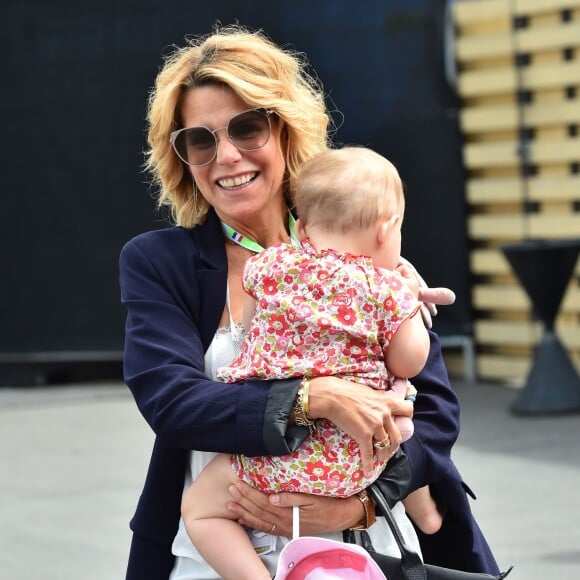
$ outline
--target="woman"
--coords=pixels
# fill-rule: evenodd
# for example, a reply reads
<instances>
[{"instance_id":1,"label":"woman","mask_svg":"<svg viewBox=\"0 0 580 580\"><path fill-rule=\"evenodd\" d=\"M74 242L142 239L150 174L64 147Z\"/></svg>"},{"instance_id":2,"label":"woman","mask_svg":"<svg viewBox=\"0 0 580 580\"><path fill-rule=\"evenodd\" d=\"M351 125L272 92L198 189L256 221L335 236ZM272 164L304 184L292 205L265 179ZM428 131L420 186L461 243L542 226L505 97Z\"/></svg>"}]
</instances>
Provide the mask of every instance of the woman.
<instances>
[{"instance_id":1,"label":"woman","mask_svg":"<svg viewBox=\"0 0 580 580\"><path fill-rule=\"evenodd\" d=\"M260 34L229 26L170 54L158 77L149 103L148 168L160 189L159 204L170 206L176 227L146 233L128 242L120 256L121 298L127 309L124 375L141 412L157 435L145 485L132 524L134 534L127 575L128 579L215 578L178 532L180 503L183 489L217 452L251 455L282 455L296 449L307 433L300 420L306 409L312 418L326 417L357 440L368 469L376 452L382 459L393 453L402 440L392 415L412 415L411 403L387 397L384 393L328 377L311 380L307 395L301 381L249 381L227 385L211 379L216 367L231 361L242 338L238 329L245 297L241 284L243 266L250 255L263 247L291 240L292 220L288 210L295 176L302 163L327 148L329 119L320 87L306 72L302 57L280 49ZM426 560L466 570L497 572L495 561L472 517L460 477L449 456L458 433L458 402L450 387L436 336L431 333L431 352L424 370L414 381L420 393L414 409L415 435L405 446L413 476L407 492L429 484L446 515L440 533L421 539ZM301 527L303 534L339 534L343 529L368 526L372 520L372 506L364 495L343 500L283 493L269 498L241 483L231 488L231 509L240 522L258 531L252 539L272 568L279 550L278 537L291 535L291 504L301 504ZM383 522L378 522L369 530L382 552L391 549ZM394 508L410 540L416 538L399 505ZM389 438L391 448L380 445Z\"/></svg>"}]
</instances>

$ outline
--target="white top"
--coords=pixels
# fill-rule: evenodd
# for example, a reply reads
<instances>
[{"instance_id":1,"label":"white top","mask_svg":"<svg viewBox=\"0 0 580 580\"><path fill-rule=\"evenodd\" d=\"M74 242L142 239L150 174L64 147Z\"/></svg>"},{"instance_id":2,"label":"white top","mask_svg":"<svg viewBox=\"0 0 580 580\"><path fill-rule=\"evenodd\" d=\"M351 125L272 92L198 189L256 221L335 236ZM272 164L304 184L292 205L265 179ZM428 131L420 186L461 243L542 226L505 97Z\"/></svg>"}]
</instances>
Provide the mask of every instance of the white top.
<instances>
[{"instance_id":1,"label":"white top","mask_svg":"<svg viewBox=\"0 0 580 580\"><path fill-rule=\"evenodd\" d=\"M174 567L168 580L212 580L221 578L201 557L191 542L186 532L182 519L180 519L179 528L172 545L172 552L176 557ZM228 365L237 354L244 335L243 327L232 320L230 315L230 326L219 328L205 356L205 373L215 380L215 372L218 367ZM276 564L281 550L290 539L254 531L250 533L250 538L272 575L276 572ZM394 556L401 555L383 517L379 519L368 531L376 550L381 553ZM420 548L414 528L405 513L403 503L398 503L392 510L393 515L399 526L409 548L420 553ZM194 451L190 455L190 460L186 470L185 487L186 489L216 454L212 452ZM342 533L322 534L322 537L342 541Z\"/></svg>"}]
</instances>

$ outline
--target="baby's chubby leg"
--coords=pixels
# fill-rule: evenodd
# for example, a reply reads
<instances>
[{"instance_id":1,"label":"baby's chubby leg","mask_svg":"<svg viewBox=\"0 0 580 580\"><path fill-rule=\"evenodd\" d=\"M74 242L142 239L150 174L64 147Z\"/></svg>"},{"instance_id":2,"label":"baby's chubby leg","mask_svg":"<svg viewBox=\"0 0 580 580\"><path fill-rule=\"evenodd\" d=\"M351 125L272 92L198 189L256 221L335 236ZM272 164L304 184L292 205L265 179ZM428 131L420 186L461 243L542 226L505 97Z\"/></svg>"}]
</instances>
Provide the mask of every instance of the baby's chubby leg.
<instances>
[{"instance_id":1,"label":"baby's chubby leg","mask_svg":"<svg viewBox=\"0 0 580 580\"><path fill-rule=\"evenodd\" d=\"M192 542L206 562L225 580L258 580L271 578L265 566L256 553L244 528L236 522L226 506L231 499L227 489L236 479L228 454L218 454L199 475L184 494L182 502L182 515L186 530Z\"/></svg>"},{"instance_id":2,"label":"baby's chubby leg","mask_svg":"<svg viewBox=\"0 0 580 580\"><path fill-rule=\"evenodd\" d=\"M232 499L228 491L229 485L235 482L236 478L230 462L230 456L226 454L218 454L200 473L183 495L181 510L185 522L192 519L201 519L214 517L221 518L233 519L232 514L227 510L226 506Z\"/></svg>"},{"instance_id":3,"label":"baby's chubby leg","mask_svg":"<svg viewBox=\"0 0 580 580\"><path fill-rule=\"evenodd\" d=\"M407 514L410 518L421 531L426 534L434 534L440 530L443 521L443 517L439 510L437 505L431 496L428 485L416 490L407 496L403 501Z\"/></svg>"}]
</instances>

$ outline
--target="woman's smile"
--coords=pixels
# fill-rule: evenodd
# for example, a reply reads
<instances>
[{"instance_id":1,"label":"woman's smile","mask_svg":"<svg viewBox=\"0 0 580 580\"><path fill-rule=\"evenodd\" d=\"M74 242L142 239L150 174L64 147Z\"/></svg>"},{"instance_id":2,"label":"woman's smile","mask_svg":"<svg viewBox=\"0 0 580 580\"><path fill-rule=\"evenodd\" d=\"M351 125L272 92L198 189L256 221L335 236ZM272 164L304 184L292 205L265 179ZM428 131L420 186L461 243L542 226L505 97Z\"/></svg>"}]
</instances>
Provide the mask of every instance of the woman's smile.
<instances>
[{"instance_id":1,"label":"woman's smile","mask_svg":"<svg viewBox=\"0 0 580 580\"><path fill-rule=\"evenodd\" d=\"M241 189L245 185L254 181L258 174L259 173L255 171L239 175L240 176L222 178L217 180L217 184L224 189L233 190Z\"/></svg>"}]
</instances>

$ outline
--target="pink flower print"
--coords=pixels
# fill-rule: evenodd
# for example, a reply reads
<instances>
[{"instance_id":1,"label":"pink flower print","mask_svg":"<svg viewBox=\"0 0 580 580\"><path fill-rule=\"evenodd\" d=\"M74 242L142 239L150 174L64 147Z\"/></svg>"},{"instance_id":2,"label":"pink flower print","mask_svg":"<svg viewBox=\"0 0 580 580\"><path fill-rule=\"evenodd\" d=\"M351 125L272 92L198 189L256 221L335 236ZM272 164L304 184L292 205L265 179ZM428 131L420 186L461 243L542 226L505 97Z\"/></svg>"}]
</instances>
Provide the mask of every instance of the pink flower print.
<instances>
[{"instance_id":1,"label":"pink flower print","mask_svg":"<svg viewBox=\"0 0 580 580\"><path fill-rule=\"evenodd\" d=\"M356 456L360 453L360 449L358 443L353 439L351 439L348 443L347 447L347 451L350 457L355 456Z\"/></svg>"},{"instance_id":2,"label":"pink flower print","mask_svg":"<svg viewBox=\"0 0 580 580\"><path fill-rule=\"evenodd\" d=\"M317 376L325 376L333 373L328 369L328 368L327 364L323 361L319 360L315 361L312 367L312 373Z\"/></svg>"},{"instance_id":3,"label":"pink flower print","mask_svg":"<svg viewBox=\"0 0 580 580\"><path fill-rule=\"evenodd\" d=\"M349 294L350 293L340 293L335 296L332 302L333 305L339 307L339 311L341 306L343 307L348 306L352 303L352 300Z\"/></svg>"},{"instance_id":4,"label":"pink flower print","mask_svg":"<svg viewBox=\"0 0 580 580\"><path fill-rule=\"evenodd\" d=\"M258 338L260 333L258 329L255 327L253 328L252 328L248 334L248 340L250 340L250 338L253 342L256 338Z\"/></svg>"},{"instance_id":5,"label":"pink flower print","mask_svg":"<svg viewBox=\"0 0 580 580\"><path fill-rule=\"evenodd\" d=\"M286 284L290 284L292 283L294 278L292 275L288 274L286 274L283 279L285 283Z\"/></svg>"},{"instance_id":6,"label":"pink flower print","mask_svg":"<svg viewBox=\"0 0 580 580\"><path fill-rule=\"evenodd\" d=\"M305 320L310 318L313 312L312 308L306 303L302 303L295 308L296 315L296 319L301 320Z\"/></svg>"},{"instance_id":7,"label":"pink flower print","mask_svg":"<svg viewBox=\"0 0 580 580\"><path fill-rule=\"evenodd\" d=\"M330 318L326 316L318 316L316 322L318 327L322 329L330 328L332 324Z\"/></svg>"},{"instance_id":8,"label":"pink flower print","mask_svg":"<svg viewBox=\"0 0 580 580\"><path fill-rule=\"evenodd\" d=\"M338 455L335 449L325 446L323 451L323 455L325 459L328 463L336 463L338 460Z\"/></svg>"},{"instance_id":9,"label":"pink flower print","mask_svg":"<svg viewBox=\"0 0 580 580\"><path fill-rule=\"evenodd\" d=\"M363 471L361 470L357 470L353 472L351 476L351 480L353 483L360 482L363 478Z\"/></svg>"},{"instance_id":10,"label":"pink flower print","mask_svg":"<svg viewBox=\"0 0 580 580\"><path fill-rule=\"evenodd\" d=\"M389 286L396 292L400 290L401 289L403 285L400 279L401 278L395 277L394 276L390 279L389 284Z\"/></svg>"},{"instance_id":11,"label":"pink flower print","mask_svg":"<svg viewBox=\"0 0 580 580\"><path fill-rule=\"evenodd\" d=\"M328 476L330 468L324 464L320 459L319 461L307 463L305 469L305 474L310 476L310 481L316 481L320 480L324 481Z\"/></svg>"},{"instance_id":12,"label":"pink flower print","mask_svg":"<svg viewBox=\"0 0 580 580\"><path fill-rule=\"evenodd\" d=\"M365 313L369 314L373 312L374 309L372 305L368 302L367 302L363 305L362 309Z\"/></svg>"},{"instance_id":13,"label":"pink flower print","mask_svg":"<svg viewBox=\"0 0 580 580\"><path fill-rule=\"evenodd\" d=\"M272 295L276 293L278 288L278 285L276 281L273 277L264 277L263 282L263 290L266 295Z\"/></svg>"},{"instance_id":14,"label":"pink flower print","mask_svg":"<svg viewBox=\"0 0 580 580\"><path fill-rule=\"evenodd\" d=\"M345 345L345 349L344 351L346 356L350 358L358 358L365 357L369 354L365 346L353 339Z\"/></svg>"},{"instance_id":15,"label":"pink flower print","mask_svg":"<svg viewBox=\"0 0 580 580\"><path fill-rule=\"evenodd\" d=\"M324 293L321 288L322 287L318 286L312 289L312 296L315 301L318 301L322 299L324 295Z\"/></svg>"},{"instance_id":16,"label":"pink flower print","mask_svg":"<svg viewBox=\"0 0 580 580\"><path fill-rule=\"evenodd\" d=\"M268 331L277 335L282 335L288 328L288 324L285 317L281 315L273 314L270 319L270 324L268 328Z\"/></svg>"},{"instance_id":17,"label":"pink flower print","mask_svg":"<svg viewBox=\"0 0 580 580\"><path fill-rule=\"evenodd\" d=\"M383 305L386 311L394 311L396 308L396 302L391 295L384 301Z\"/></svg>"},{"instance_id":18,"label":"pink flower print","mask_svg":"<svg viewBox=\"0 0 580 580\"><path fill-rule=\"evenodd\" d=\"M263 490L267 490L270 486L270 482L268 477L264 474L260 472L261 473L255 473L254 475L254 479L256 484L255 486L259 489Z\"/></svg>"},{"instance_id":19,"label":"pink flower print","mask_svg":"<svg viewBox=\"0 0 580 580\"><path fill-rule=\"evenodd\" d=\"M318 280L323 281L327 280L329 276L329 272L327 270L321 269L320 269L317 276Z\"/></svg>"},{"instance_id":20,"label":"pink flower print","mask_svg":"<svg viewBox=\"0 0 580 580\"><path fill-rule=\"evenodd\" d=\"M264 457L256 457L254 461L255 465L255 469L258 471L262 471L266 464Z\"/></svg>"},{"instance_id":21,"label":"pink flower print","mask_svg":"<svg viewBox=\"0 0 580 580\"><path fill-rule=\"evenodd\" d=\"M336 490L340 485L343 481L344 477L339 471L335 470L328 474L325 484L326 483L327 488Z\"/></svg>"},{"instance_id":22,"label":"pink flower print","mask_svg":"<svg viewBox=\"0 0 580 580\"><path fill-rule=\"evenodd\" d=\"M320 436L320 440L328 440L333 434L335 427L328 421L320 421L317 425L317 429L320 430L321 435ZM326 448L331 448L329 443L326 443Z\"/></svg>"},{"instance_id":23,"label":"pink flower print","mask_svg":"<svg viewBox=\"0 0 580 580\"><path fill-rule=\"evenodd\" d=\"M294 478L287 482L287 483L284 487L284 491L293 492L300 492L300 484L299 480Z\"/></svg>"},{"instance_id":24,"label":"pink flower print","mask_svg":"<svg viewBox=\"0 0 580 580\"><path fill-rule=\"evenodd\" d=\"M299 272L299 277L302 282L306 284L309 284L312 277L312 273L310 268L309 267L305 267L304 269Z\"/></svg>"},{"instance_id":25,"label":"pink flower print","mask_svg":"<svg viewBox=\"0 0 580 580\"><path fill-rule=\"evenodd\" d=\"M337 314L337 318L342 324L350 326L356 322L356 312L351 308L344 306L339 306Z\"/></svg>"}]
</instances>

